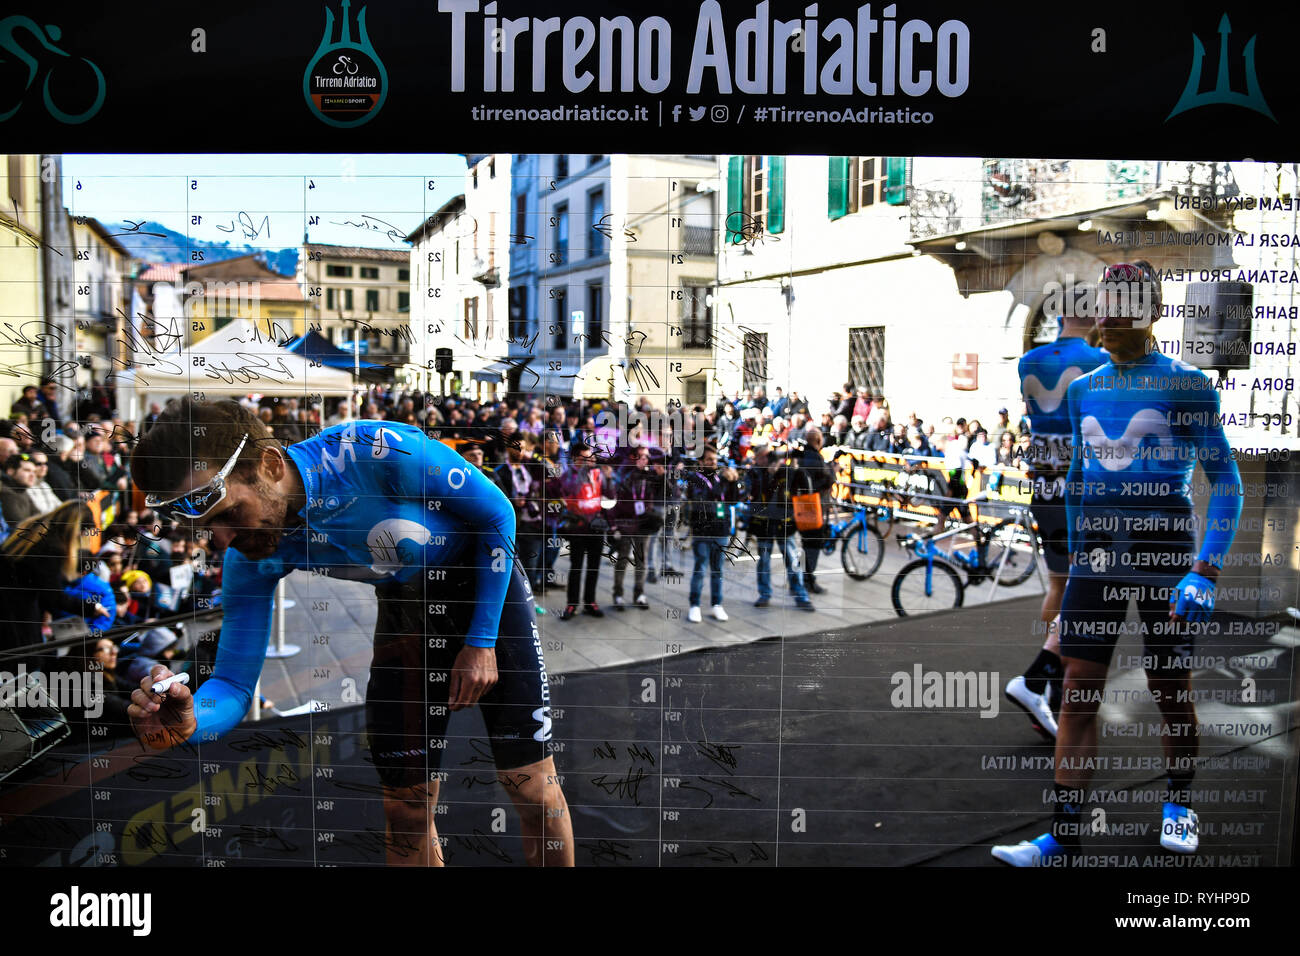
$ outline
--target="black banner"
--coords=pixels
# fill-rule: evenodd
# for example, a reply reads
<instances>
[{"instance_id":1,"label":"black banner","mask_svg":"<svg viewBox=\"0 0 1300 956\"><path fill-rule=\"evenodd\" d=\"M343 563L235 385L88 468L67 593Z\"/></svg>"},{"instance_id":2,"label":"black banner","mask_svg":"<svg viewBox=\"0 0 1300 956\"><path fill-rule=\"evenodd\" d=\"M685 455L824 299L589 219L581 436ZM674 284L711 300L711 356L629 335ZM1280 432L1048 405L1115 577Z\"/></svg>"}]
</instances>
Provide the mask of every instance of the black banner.
<instances>
[{"instance_id":1,"label":"black banner","mask_svg":"<svg viewBox=\"0 0 1300 956\"><path fill-rule=\"evenodd\" d=\"M904 154L1113 156L1285 160L1297 78L1273 9L1262 4L1058 7L1025 2L978 7L952 2L897 3L703 2L647 6L576 1L542 11L514 0L377 0L367 3L293 0L272 5L160 6L138 16L104 5L18 3L0 22L0 128L9 151L192 149L272 152L409 151L419 143L466 144L483 151L515 148L524 135L572 151L646 151L680 143L805 153L836 153L846 142L884 137L890 152Z\"/></svg>"}]
</instances>

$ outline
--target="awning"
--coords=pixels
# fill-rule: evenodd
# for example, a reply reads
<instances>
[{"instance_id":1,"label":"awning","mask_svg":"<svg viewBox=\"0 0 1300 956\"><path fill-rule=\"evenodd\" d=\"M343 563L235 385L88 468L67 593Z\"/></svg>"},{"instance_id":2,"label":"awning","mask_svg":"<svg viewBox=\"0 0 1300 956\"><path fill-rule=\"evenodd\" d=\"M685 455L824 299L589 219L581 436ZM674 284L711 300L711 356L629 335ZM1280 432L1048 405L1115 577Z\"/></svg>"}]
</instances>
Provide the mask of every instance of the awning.
<instances>
[{"instance_id":1,"label":"awning","mask_svg":"<svg viewBox=\"0 0 1300 956\"><path fill-rule=\"evenodd\" d=\"M573 380L573 398L578 399L593 399L612 398L627 401L632 391L628 385L622 357L608 354L588 360L583 366L579 374Z\"/></svg>"},{"instance_id":2,"label":"awning","mask_svg":"<svg viewBox=\"0 0 1300 956\"><path fill-rule=\"evenodd\" d=\"M335 346L317 332L312 331L307 334L292 340L283 347L292 352L301 355L310 361L315 361L330 367L350 371L354 368L354 356L350 350L346 351ZM361 370L375 370L383 368L362 358L357 363ZM366 344L364 340L360 343L363 348Z\"/></svg>"},{"instance_id":3,"label":"awning","mask_svg":"<svg viewBox=\"0 0 1300 956\"><path fill-rule=\"evenodd\" d=\"M471 380L488 383L501 383L512 366L505 362L494 362L482 368L475 370L470 373Z\"/></svg>"}]
</instances>

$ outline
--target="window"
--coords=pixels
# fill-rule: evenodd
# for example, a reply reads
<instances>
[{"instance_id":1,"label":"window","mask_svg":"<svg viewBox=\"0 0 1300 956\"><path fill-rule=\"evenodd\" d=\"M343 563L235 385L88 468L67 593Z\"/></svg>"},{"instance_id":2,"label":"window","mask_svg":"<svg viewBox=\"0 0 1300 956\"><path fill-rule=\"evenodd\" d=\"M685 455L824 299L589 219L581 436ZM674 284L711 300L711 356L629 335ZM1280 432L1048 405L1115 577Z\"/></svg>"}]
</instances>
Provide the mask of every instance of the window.
<instances>
[{"instance_id":1,"label":"window","mask_svg":"<svg viewBox=\"0 0 1300 956\"><path fill-rule=\"evenodd\" d=\"M559 180L567 178L569 174L569 159L567 154L557 154L555 160L555 179Z\"/></svg>"},{"instance_id":2,"label":"window","mask_svg":"<svg viewBox=\"0 0 1300 956\"><path fill-rule=\"evenodd\" d=\"M885 327L861 327L849 329L849 363L847 380L858 386L866 387L870 393L884 392L884 381L883 377L884 363Z\"/></svg>"},{"instance_id":3,"label":"window","mask_svg":"<svg viewBox=\"0 0 1300 956\"><path fill-rule=\"evenodd\" d=\"M784 201L785 157L775 156L733 156L729 159L727 186L728 212L726 223L727 241L732 244L741 243L766 233L777 234L784 230Z\"/></svg>"},{"instance_id":4,"label":"window","mask_svg":"<svg viewBox=\"0 0 1300 956\"><path fill-rule=\"evenodd\" d=\"M763 156L749 156L745 158L744 175L744 212L753 219L765 222L767 217L767 169Z\"/></svg>"},{"instance_id":5,"label":"window","mask_svg":"<svg viewBox=\"0 0 1300 956\"><path fill-rule=\"evenodd\" d=\"M326 288L326 308L332 311L335 307L335 289L331 288Z\"/></svg>"},{"instance_id":6,"label":"window","mask_svg":"<svg viewBox=\"0 0 1300 956\"><path fill-rule=\"evenodd\" d=\"M379 290L373 289L367 289L365 293L365 306L366 310L372 312L379 311L380 307L380 295Z\"/></svg>"},{"instance_id":7,"label":"window","mask_svg":"<svg viewBox=\"0 0 1300 956\"><path fill-rule=\"evenodd\" d=\"M593 166L601 162L604 158L604 154L588 154L588 166Z\"/></svg>"},{"instance_id":8,"label":"window","mask_svg":"<svg viewBox=\"0 0 1300 956\"><path fill-rule=\"evenodd\" d=\"M359 275L361 279L366 279L379 280L379 271L378 267L359 267Z\"/></svg>"},{"instance_id":9,"label":"window","mask_svg":"<svg viewBox=\"0 0 1300 956\"><path fill-rule=\"evenodd\" d=\"M851 212L883 201L885 186L885 165L883 157L855 157L850 164L852 179L850 193Z\"/></svg>"},{"instance_id":10,"label":"window","mask_svg":"<svg viewBox=\"0 0 1300 956\"><path fill-rule=\"evenodd\" d=\"M353 271L351 266L326 265L326 275L330 277L352 277Z\"/></svg>"},{"instance_id":11,"label":"window","mask_svg":"<svg viewBox=\"0 0 1300 956\"><path fill-rule=\"evenodd\" d=\"M488 164L488 173L490 179L494 179L496 175L495 160L494 157L489 159Z\"/></svg>"},{"instance_id":12,"label":"window","mask_svg":"<svg viewBox=\"0 0 1300 956\"><path fill-rule=\"evenodd\" d=\"M511 286L508 291L508 333L511 340L521 341L526 337L528 329L527 314L527 286Z\"/></svg>"},{"instance_id":13,"label":"window","mask_svg":"<svg viewBox=\"0 0 1300 956\"><path fill-rule=\"evenodd\" d=\"M907 160L901 157L847 157L831 156L829 160L828 217L834 219L886 202L892 205L905 204L907 195Z\"/></svg>"},{"instance_id":14,"label":"window","mask_svg":"<svg viewBox=\"0 0 1300 956\"><path fill-rule=\"evenodd\" d=\"M348 311L353 310L353 289L344 289L343 292L343 308Z\"/></svg>"},{"instance_id":15,"label":"window","mask_svg":"<svg viewBox=\"0 0 1300 956\"><path fill-rule=\"evenodd\" d=\"M464 337L469 340L473 340L477 337L478 315L478 301L477 297L464 299Z\"/></svg>"},{"instance_id":16,"label":"window","mask_svg":"<svg viewBox=\"0 0 1300 956\"><path fill-rule=\"evenodd\" d=\"M600 229L607 229L605 202L603 189L591 192L588 197L588 207L591 224L588 234L589 256L600 256L605 254L605 244L606 236Z\"/></svg>"},{"instance_id":17,"label":"window","mask_svg":"<svg viewBox=\"0 0 1300 956\"><path fill-rule=\"evenodd\" d=\"M552 256L552 265L562 265L568 261L568 249L569 235L568 212L567 204L556 205L552 218L555 230L554 237L554 246Z\"/></svg>"},{"instance_id":18,"label":"window","mask_svg":"<svg viewBox=\"0 0 1300 956\"><path fill-rule=\"evenodd\" d=\"M684 348L709 348L712 344L712 310L708 303L710 291L708 284L701 280L688 280L683 287L683 298L681 314L682 336L682 344Z\"/></svg>"},{"instance_id":19,"label":"window","mask_svg":"<svg viewBox=\"0 0 1300 956\"><path fill-rule=\"evenodd\" d=\"M409 291L399 291L397 294L397 308L399 312L405 313L410 311L410 295Z\"/></svg>"},{"instance_id":20,"label":"window","mask_svg":"<svg viewBox=\"0 0 1300 956\"><path fill-rule=\"evenodd\" d=\"M551 328L554 333L554 347L558 350L563 350L567 348L567 340L566 329L567 325L566 300L566 290L562 288L552 288L553 316Z\"/></svg>"},{"instance_id":21,"label":"window","mask_svg":"<svg viewBox=\"0 0 1300 956\"><path fill-rule=\"evenodd\" d=\"M398 281L402 281L405 282L410 280L410 272L409 268L399 268L397 272Z\"/></svg>"},{"instance_id":22,"label":"window","mask_svg":"<svg viewBox=\"0 0 1300 956\"><path fill-rule=\"evenodd\" d=\"M586 345L587 349L597 348L603 340L603 285L598 283L588 284L587 291L586 334L587 340Z\"/></svg>"},{"instance_id":23,"label":"window","mask_svg":"<svg viewBox=\"0 0 1300 956\"><path fill-rule=\"evenodd\" d=\"M520 244L524 242L524 238L527 234L527 194L520 193L515 196L515 215L514 234L511 238L512 243Z\"/></svg>"},{"instance_id":24,"label":"window","mask_svg":"<svg viewBox=\"0 0 1300 956\"><path fill-rule=\"evenodd\" d=\"M767 366L767 333L746 332L743 341L743 387L751 390L761 386L766 387L768 383Z\"/></svg>"}]
</instances>

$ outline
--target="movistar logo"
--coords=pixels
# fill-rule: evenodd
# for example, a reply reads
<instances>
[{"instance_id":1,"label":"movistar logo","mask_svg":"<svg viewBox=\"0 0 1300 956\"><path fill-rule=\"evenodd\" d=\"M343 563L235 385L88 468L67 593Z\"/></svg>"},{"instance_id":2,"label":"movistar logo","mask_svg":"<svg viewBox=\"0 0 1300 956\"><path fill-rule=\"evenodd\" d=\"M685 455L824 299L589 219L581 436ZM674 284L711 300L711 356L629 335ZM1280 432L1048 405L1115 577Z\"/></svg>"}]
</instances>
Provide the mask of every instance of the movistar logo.
<instances>
[{"instance_id":1,"label":"movistar logo","mask_svg":"<svg viewBox=\"0 0 1300 956\"><path fill-rule=\"evenodd\" d=\"M1186 86L1173 110L1166 118L1166 122L1174 116L1198 107L1212 105L1236 105L1258 112L1277 122L1261 93L1255 66L1255 44L1257 37L1253 35L1244 47L1245 71L1247 91L1243 93L1231 89L1228 77L1228 38L1231 32L1228 16L1224 13L1219 24L1220 46L1216 82L1213 91L1198 92L1201 84L1205 48L1198 36L1193 34L1193 62Z\"/></svg>"}]
</instances>

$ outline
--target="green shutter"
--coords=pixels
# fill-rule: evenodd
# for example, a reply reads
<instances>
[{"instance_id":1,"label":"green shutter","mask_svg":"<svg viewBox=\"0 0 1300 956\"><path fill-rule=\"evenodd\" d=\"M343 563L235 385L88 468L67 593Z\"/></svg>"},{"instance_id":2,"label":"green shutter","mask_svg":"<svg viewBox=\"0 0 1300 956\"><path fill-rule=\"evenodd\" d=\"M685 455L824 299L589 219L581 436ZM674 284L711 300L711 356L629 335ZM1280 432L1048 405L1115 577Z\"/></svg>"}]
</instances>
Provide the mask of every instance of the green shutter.
<instances>
[{"instance_id":1,"label":"green shutter","mask_svg":"<svg viewBox=\"0 0 1300 956\"><path fill-rule=\"evenodd\" d=\"M849 204L850 158L846 156L829 156L828 217L832 220L842 217L848 213Z\"/></svg>"},{"instance_id":2,"label":"green shutter","mask_svg":"<svg viewBox=\"0 0 1300 956\"><path fill-rule=\"evenodd\" d=\"M743 222L742 210L743 180L743 156L730 156L728 163L727 190L727 216L725 224L727 244L735 244L741 241Z\"/></svg>"},{"instance_id":3,"label":"green shutter","mask_svg":"<svg viewBox=\"0 0 1300 956\"><path fill-rule=\"evenodd\" d=\"M784 228L785 168L786 160L785 156L768 156L768 218L766 226L767 232L771 234L780 234Z\"/></svg>"},{"instance_id":4,"label":"green shutter","mask_svg":"<svg viewBox=\"0 0 1300 956\"><path fill-rule=\"evenodd\" d=\"M901 205L907 203L907 160L903 157L886 157L886 183L885 194L887 203L891 205Z\"/></svg>"}]
</instances>

